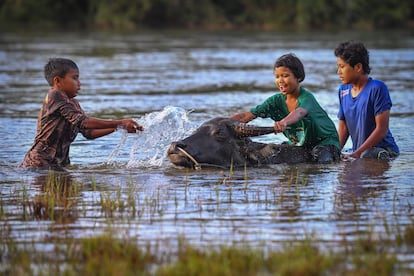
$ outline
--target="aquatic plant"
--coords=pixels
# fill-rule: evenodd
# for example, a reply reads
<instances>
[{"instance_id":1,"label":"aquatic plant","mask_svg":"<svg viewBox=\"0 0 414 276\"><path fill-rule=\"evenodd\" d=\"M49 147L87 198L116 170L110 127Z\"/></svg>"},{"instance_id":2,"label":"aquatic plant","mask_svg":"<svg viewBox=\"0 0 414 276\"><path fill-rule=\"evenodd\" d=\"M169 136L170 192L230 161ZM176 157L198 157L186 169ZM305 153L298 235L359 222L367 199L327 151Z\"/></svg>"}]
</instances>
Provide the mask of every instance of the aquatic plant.
<instances>
[{"instance_id":1,"label":"aquatic plant","mask_svg":"<svg viewBox=\"0 0 414 276\"><path fill-rule=\"evenodd\" d=\"M298 170L293 169L266 186L256 184L254 178L250 178L247 171L235 170L215 172L212 182L197 185L196 176L188 171L182 177L182 183L175 182L171 185L162 183L146 186L130 177L126 182L115 185L89 177L90 187L75 179L52 173L34 183L11 190L11 196L0 199L0 258L0 272L9 275L204 275L332 275L385 275L414 273L410 262L404 258L412 256L414 241L414 221L399 224L380 214L376 220L362 223L356 219L355 233L338 241L321 238L322 233L306 234L308 229L297 229L297 235L289 240L274 240L261 244L239 241L227 243L213 240L195 242L185 237L185 231L175 239L170 237L166 247L164 237L154 234L152 240L140 240L141 223L150 227L159 222L177 224L190 218L192 226L201 229L209 223L204 214L214 212L215 216L227 215L234 203L242 202L247 207L264 205L263 209L272 212L269 223L280 222L285 225L293 224L298 217L297 209L307 195L306 191L312 183L305 179ZM51 221L55 226L50 228L45 236L30 237L22 240L14 228L16 216L23 221L40 220L46 228ZM67 224L68 218L77 219L82 215L93 222L97 221L101 226L87 228L78 239L79 228L67 229L61 226ZM231 230L236 235L242 231L236 222ZM24 208L10 210L9 205L24 206ZM341 200L353 202L357 199L353 196ZM391 213L398 215L399 209L395 208ZM181 206L190 214L182 213ZM181 215L185 216L184 220L178 219ZM394 200L401 200L395 195ZM363 202L356 202L359 207Z\"/></svg>"},{"instance_id":2,"label":"aquatic plant","mask_svg":"<svg viewBox=\"0 0 414 276\"><path fill-rule=\"evenodd\" d=\"M260 248L256 248L246 245L220 246L216 247L210 246L201 249L191 245L183 238L179 239L177 251L167 253L153 252L161 249L156 245L152 247L148 244L140 245L138 239L131 237L120 237L110 232L100 236L78 239L67 239L62 243L57 242L53 250L49 252L40 251L33 242L19 247L12 239L7 242L3 239L1 244L3 249L1 272L12 275L121 275L270 275L376 275L406 274L413 273L413 269L403 268L394 253L385 251L381 243L364 240L355 244L347 244L345 251L336 251L324 250L315 243L317 237L309 237L302 241L287 242L279 249L265 251ZM370 250L366 250L366 243L371 243Z\"/></svg>"}]
</instances>

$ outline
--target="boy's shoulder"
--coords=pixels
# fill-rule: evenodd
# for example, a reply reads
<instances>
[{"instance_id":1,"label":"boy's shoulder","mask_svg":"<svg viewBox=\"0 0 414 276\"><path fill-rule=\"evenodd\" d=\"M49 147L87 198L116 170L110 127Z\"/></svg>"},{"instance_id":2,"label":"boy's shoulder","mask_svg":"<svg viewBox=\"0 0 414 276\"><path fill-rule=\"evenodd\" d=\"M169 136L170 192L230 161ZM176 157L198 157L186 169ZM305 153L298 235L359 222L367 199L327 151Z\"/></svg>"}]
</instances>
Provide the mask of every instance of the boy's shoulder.
<instances>
[{"instance_id":1,"label":"boy's shoulder","mask_svg":"<svg viewBox=\"0 0 414 276\"><path fill-rule=\"evenodd\" d=\"M271 95L264 101L273 101L277 100L284 99L285 96L281 93L276 93Z\"/></svg>"},{"instance_id":2,"label":"boy's shoulder","mask_svg":"<svg viewBox=\"0 0 414 276\"><path fill-rule=\"evenodd\" d=\"M306 88L302 86L300 88L300 92L299 97L302 98L315 98L312 92Z\"/></svg>"},{"instance_id":3,"label":"boy's shoulder","mask_svg":"<svg viewBox=\"0 0 414 276\"><path fill-rule=\"evenodd\" d=\"M69 98L65 92L61 90L50 88L52 89L49 89L46 95L44 100L44 104L53 105L58 104L56 105L75 104L80 104L73 98Z\"/></svg>"},{"instance_id":4,"label":"boy's shoulder","mask_svg":"<svg viewBox=\"0 0 414 276\"><path fill-rule=\"evenodd\" d=\"M385 87L385 88L387 87L385 83L383 81L376 79L374 79L370 77L368 80L368 84L373 87L382 87L380 88Z\"/></svg>"},{"instance_id":5,"label":"boy's shoulder","mask_svg":"<svg viewBox=\"0 0 414 276\"><path fill-rule=\"evenodd\" d=\"M69 98L65 92L61 90L57 89L54 89L52 88L48 90L47 94L49 98L61 99L64 100L69 99Z\"/></svg>"}]
</instances>

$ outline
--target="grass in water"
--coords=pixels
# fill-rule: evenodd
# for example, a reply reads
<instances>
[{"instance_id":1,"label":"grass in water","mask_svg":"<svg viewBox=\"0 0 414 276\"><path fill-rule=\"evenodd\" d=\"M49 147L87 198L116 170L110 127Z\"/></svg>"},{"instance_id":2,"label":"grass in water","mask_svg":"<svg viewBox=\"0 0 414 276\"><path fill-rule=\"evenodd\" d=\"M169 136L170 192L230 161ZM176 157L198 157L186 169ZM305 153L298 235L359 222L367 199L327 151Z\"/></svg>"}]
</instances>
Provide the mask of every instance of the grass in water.
<instances>
[{"instance_id":1,"label":"grass in water","mask_svg":"<svg viewBox=\"0 0 414 276\"><path fill-rule=\"evenodd\" d=\"M92 203L88 203L107 218L125 218L122 230L110 225L97 227L97 232L89 233L78 239L73 237L71 232L60 231L57 235L38 240L26 239L22 241L13 231L13 220L8 218L15 213L8 213L7 200L0 199L0 274L9 275L176 275L368 275L409 275L414 273L414 269L397 258L399 252L410 252L414 244L414 221L405 226L391 225L385 218L383 222L384 234L379 236L374 228L380 225L374 225L357 239L343 240L339 246L329 246L314 235L288 242L274 241L262 246L239 243L233 245L197 246L184 239L168 241L175 245L170 248L158 244L158 236L154 233L154 242L143 241L135 236L120 237L120 231L128 234L130 224L138 223L141 217L149 221L156 220L163 220L164 210L168 211L168 194L157 187L147 195L140 194L139 187L130 180L125 187L115 187L112 192L97 190L98 183L92 178L91 189L97 197L91 196ZM58 227L67 222L61 219L73 214L79 216L79 203L83 186L61 175L51 174L37 188L35 193L30 189L23 189L17 197L24 207L22 212L29 215L24 219L54 221ZM209 191L216 194L217 205L227 199L230 204L238 186L243 194L253 183L247 184L246 168L240 180L231 168L228 176ZM294 201L300 200L301 188L308 185L306 180L300 179L298 174L292 174L285 188L280 190L280 201L275 193L272 198L265 193L265 201L270 207L282 205L284 197L292 195ZM187 177L184 185L185 201L193 193ZM181 204L175 193L171 200L176 209ZM220 188L228 188L228 197L220 197ZM258 193L256 202L262 202ZM137 214L138 220L131 220Z\"/></svg>"},{"instance_id":2,"label":"grass in water","mask_svg":"<svg viewBox=\"0 0 414 276\"><path fill-rule=\"evenodd\" d=\"M75 182L70 175L51 171L47 174L38 178L35 184L41 192L33 198L29 197L25 188L23 189L21 202L22 200L24 211L24 215L25 219L35 218L36 219L46 219L58 221L64 221L71 218L73 216L72 211L78 204L78 198L82 189L81 185Z\"/></svg>"},{"instance_id":3,"label":"grass in water","mask_svg":"<svg viewBox=\"0 0 414 276\"><path fill-rule=\"evenodd\" d=\"M391 253L379 254L370 251L366 252L363 245L358 243L348 247L346 251L333 252L329 251L323 251L314 244L312 239L287 243L279 250L267 251L242 245L211 247L200 249L190 245L183 239L179 241L178 252L155 254L155 250L148 245L140 246L137 238L118 238L111 234L105 234L97 237L66 240L66 244L57 243L52 252L39 251L33 243L18 247L11 239L6 243L2 243L3 252L8 252L2 255L2 272L6 275L152 275L302 275L385 275L413 273L412 269L401 269L395 255ZM373 242L372 247L378 249L382 247L382 242Z\"/></svg>"}]
</instances>

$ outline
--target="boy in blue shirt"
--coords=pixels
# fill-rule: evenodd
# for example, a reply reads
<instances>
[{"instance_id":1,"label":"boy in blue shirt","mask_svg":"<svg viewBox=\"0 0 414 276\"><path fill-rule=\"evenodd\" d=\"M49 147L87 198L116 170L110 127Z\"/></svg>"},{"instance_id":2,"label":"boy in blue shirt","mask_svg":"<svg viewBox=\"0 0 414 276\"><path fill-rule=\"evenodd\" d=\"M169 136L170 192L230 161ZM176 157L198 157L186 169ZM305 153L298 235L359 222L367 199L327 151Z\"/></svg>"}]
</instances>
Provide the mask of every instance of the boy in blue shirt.
<instances>
[{"instance_id":1,"label":"boy in blue shirt","mask_svg":"<svg viewBox=\"0 0 414 276\"><path fill-rule=\"evenodd\" d=\"M341 43L335 48L334 53L337 58L337 72L343 84L339 88L338 93L340 105L338 115L339 123L338 127L339 141L342 149L350 135L353 145L351 154L344 154L343 157L384 159L386 160L394 158L399 155L399 149L389 129L389 125L390 111L392 104L387 86L381 81L372 79L369 75L371 69L369 65L369 54L363 43L350 41Z\"/></svg>"}]
</instances>

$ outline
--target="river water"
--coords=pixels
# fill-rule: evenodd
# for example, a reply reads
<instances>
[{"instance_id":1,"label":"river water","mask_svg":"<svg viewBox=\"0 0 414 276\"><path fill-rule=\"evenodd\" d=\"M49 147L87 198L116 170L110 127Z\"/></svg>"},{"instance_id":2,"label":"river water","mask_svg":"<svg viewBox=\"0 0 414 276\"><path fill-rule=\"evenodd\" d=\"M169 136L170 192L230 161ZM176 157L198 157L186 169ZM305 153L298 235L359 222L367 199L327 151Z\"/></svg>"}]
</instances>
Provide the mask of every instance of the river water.
<instances>
[{"instance_id":1,"label":"river water","mask_svg":"<svg viewBox=\"0 0 414 276\"><path fill-rule=\"evenodd\" d=\"M0 35L0 188L3 213L1 220L7 223L10 235L18 241L36 241L46 248L51 237L78 237L95 235L112 229L122 235L138 237L142 243L156 244L168 250L183 236L196 246L244 243L277 247L283 242L303 239L312 234L323 243L340 245L343 240L355 241L363 235L378 239L384 237L391 238L412 223L414 198L413 178L414 146L413 138L414 115L414 35L405 32L371 33L306 33L302 34L247 32L169 32L130 34L40 34L34 35L4 34ZM306 77L303 85L312 91L335 123L338 106L336 91L340 82L336 74L336 60L332 49L344 39L362 40L370 50L371 76L384 81L390 89L393 106L391 112L390 127L402 153L395 161L387 163L358 160L327 165L282 165L234 170L211 169L196 171L174 167L164 156L170 142L186 136L203 122L217 116L228 116L255 106L277 91L273 82L272 65L277 57L292 51L305 63ZM22 170L18 167L35 136L37 115L43 98L48 88L42 70L49 57L69 57L80 67L81 91L77 98L88 115L103 118L133 117L147 129L142 134L127 134L121 131L90 142L79 135L71 147L71 164L67 173L72 181L82 185L71 205L57 208L53 217L40 216L30 207L42 193L47 172ZM414 250L407 248L398 252L410 266L414 266ZM281 135L268 135L256 139L265 142L280 142L284 140ZM272 125L271 121L260 119L252 122L259 125ZM112 201L112 209L103 205Z\"/></svg>"}]
</instances>

